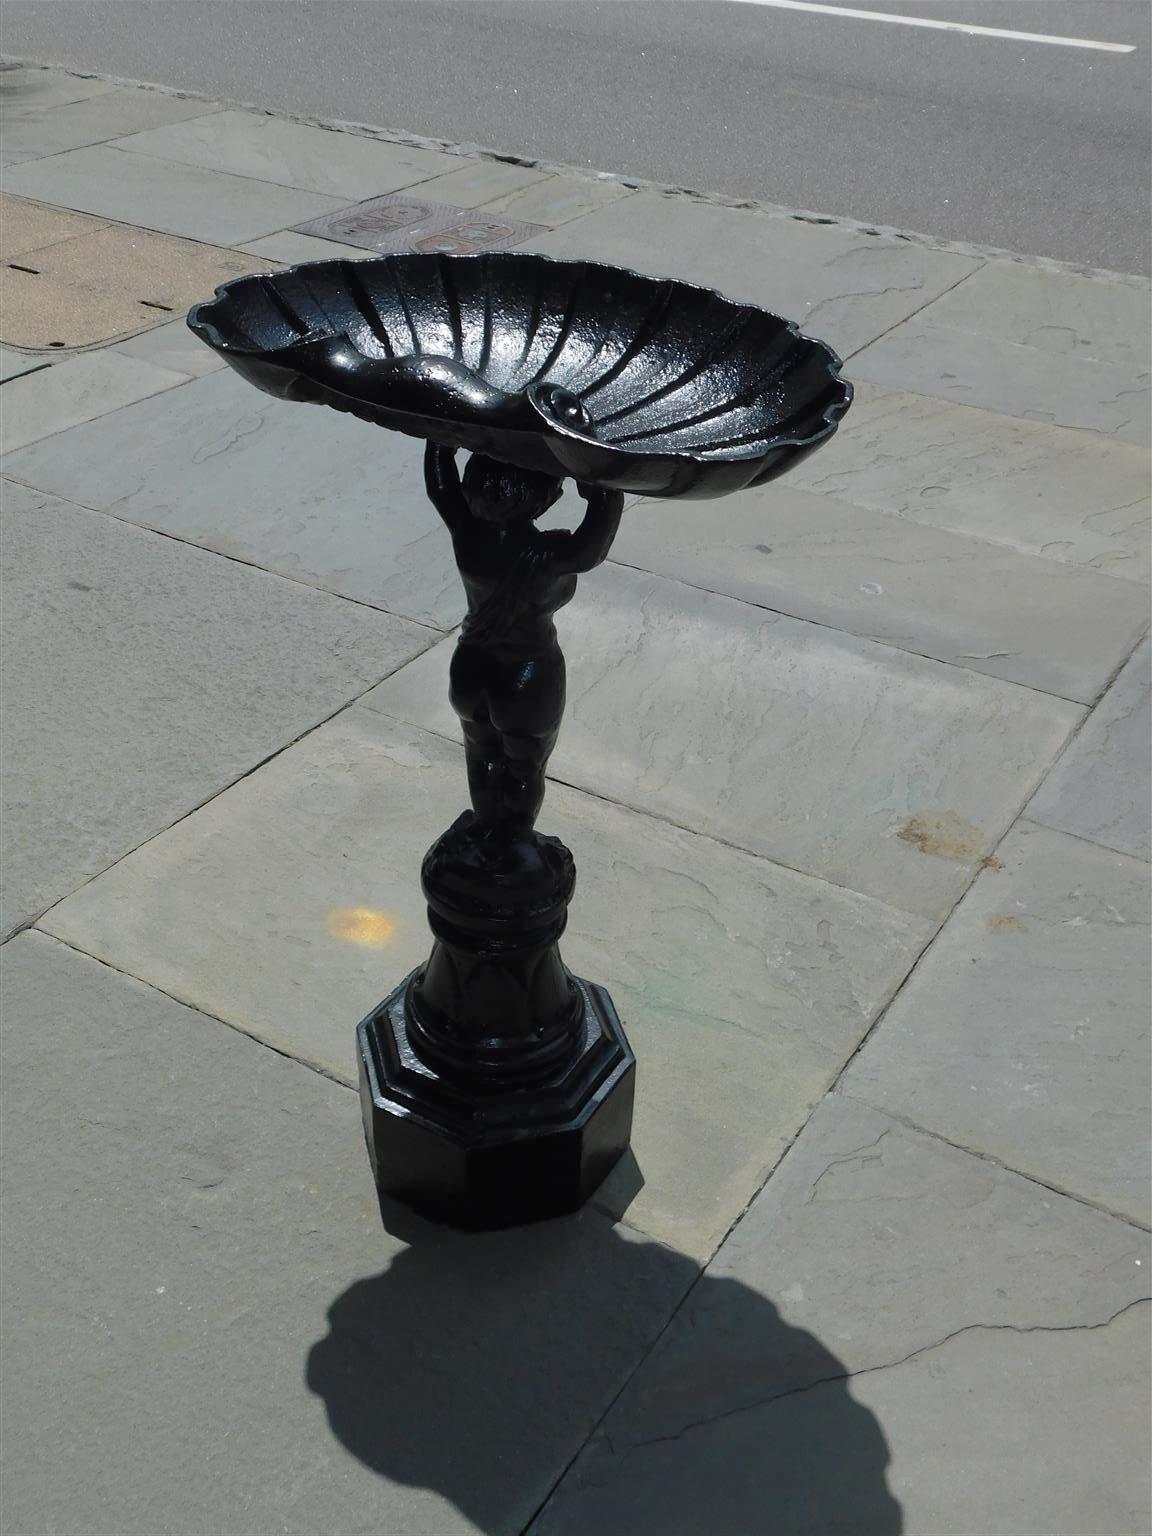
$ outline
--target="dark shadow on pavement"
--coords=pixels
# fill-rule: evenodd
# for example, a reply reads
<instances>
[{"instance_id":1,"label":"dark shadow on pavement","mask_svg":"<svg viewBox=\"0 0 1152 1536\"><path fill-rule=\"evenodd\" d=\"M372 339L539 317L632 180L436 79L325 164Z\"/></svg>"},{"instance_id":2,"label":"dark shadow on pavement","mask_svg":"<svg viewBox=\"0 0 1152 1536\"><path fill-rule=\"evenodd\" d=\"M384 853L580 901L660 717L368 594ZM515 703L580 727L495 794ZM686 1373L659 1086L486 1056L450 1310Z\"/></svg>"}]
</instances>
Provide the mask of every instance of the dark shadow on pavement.
<instances>
[{"instance_id":1,"label":"dark shadow on pavement","mask_svg":"<svg viewBox=\"0 0 1152 1536\"><path fill-rule=\"evenodd\" d=\"M534 1529L541 1536L646 1536L899 1536L901 1511L886 1486L887 1446L875 1416L848 1396L844 1366L811 1334L785 1324L771 1301L734 1279L702 1277L694 1261L610 1223L598 1212L502 1233L466 1235L435 1228L396 1210L386 1224L409 1244L384 1272L356 1283L333 1301L327 1334L310 1349L306 1385L324 1401L332 1431L350 1452L386 1480L439 1493L487 1536L522 1532L640 1359L650 1356L610 1420ZM686 1296L680 1315L652 1350L668 1316Z\"/></svg>"}]
</instances>

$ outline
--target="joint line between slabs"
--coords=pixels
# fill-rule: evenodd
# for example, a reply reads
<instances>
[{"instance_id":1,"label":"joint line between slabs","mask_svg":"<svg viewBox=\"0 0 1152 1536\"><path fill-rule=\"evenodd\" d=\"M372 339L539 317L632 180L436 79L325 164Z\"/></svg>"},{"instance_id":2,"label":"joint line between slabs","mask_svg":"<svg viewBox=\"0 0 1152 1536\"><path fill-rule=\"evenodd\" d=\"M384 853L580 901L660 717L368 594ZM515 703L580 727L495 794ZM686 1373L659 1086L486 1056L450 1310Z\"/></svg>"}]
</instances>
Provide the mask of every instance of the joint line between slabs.
<instances>
[{"instance_id":1,"label":"joint line between slabs","mask_svg":"<svg viewBox=\"0 0 1152 1536\"><path fill-rule=\"evenodd\" d=\"M982 862L973 872L946 912L915 955L903 976L892 989L887 999L878 1005L875 1016L855 1047L849 1053L824 1094L794 1134L738 1214L734 1218L706 1261L705 1269L735 1230L786 1158L818 1107L838 1093L845 1097L854 1097L842 1092L840 1086L851 1066L880 1027L896 1000L909 984L939 940L942 933L960 905L985 870ZM1023 798L1014 817L985 857L992 858L1015 827L1025 820L1025 811L1050 768ZM1009 1168L990 1155L974 1153L968 1148L956 1147L972 1155L983 1157L1041 1187L1049 1188L1037 1179ZM1083 728L1083 719L1069 735L1069 741ZM896 1116L889 1116L887 1111L873 1110L895 1120ZM1089 1203L1068 1195L1082 1204ZM1086 711L1084 719L1088 718L1090 711ZM926 1132L934 1137L937 1133ZM939 1140L947 1140L940 1135ZM1107 1212L1111 1216L1117 1213Z\"/></svg>"},{"instance_id":2,"label":"joint line between slabs","mask_svg":"<svg viewBox=\"0 0 1152 1536\"><path fill-rule=\"evenodd\" d=\"M258 761L218 788L214 789L196 804L174 818L171 822L145 837L132 847L117 855L98 870L82 878L77 885L51 900L48 905L17 923L0 941L5 944L22 932L33 928L54 938L58 936L38 927L41 921L59 906L152 843L165 836L177 826L200 812L244 781L271 764L288 751L359 704L377 684L369 682L357 695L344 701L328 714L308 725L289 740L277 746ZM199 1006L177 998L193 1008ZM391 671L382 681L396 673Z\"/></svg>"},{"instance_id":3,"label":"joint line between slabs","mask_svg":"<svg viewBox=\"0 0 1152 1536\"><path fill-rule=\"evenodd\" d=\"M936 303L973 278L987 266L992 258L974 255L967 258L976 263L972 270L963 274L946 287L894 322L869 340L844 354L842 368L876 343L887 337L906 323L921 316ZM988 407L977 406L973 408L988 410ZM1007 415L1004 411L992 414ZM806 325L806 320L800 323Z\"/></svg>"},{"instance_id":4,"label":"joint line between slabs","mask_svg":"<svg viewBox=\"0 0 1152 1536\"><path fill-rule=\"evenodd\" d=\"M19 932L32 932L94 962L116 975L121 976L151 990L262 1047L283 1059L294 1064L351 1093L357 1093L354 1087L319 1064L293 1054L204 1006L167 989L156 982L140 976L56 933L33 924Z\"/></svg>"},{"instance_id":5,"label":"joint line between slabs","mask_svg":"<svg viewBox=\"0 0 1152 1536\"><path fill-rule=\"evenodd\" d=\"M882 1107L857 1094L842 1089L834 1091L835 1097L850 1102L892 1121L909 1130L991 1165L1028 1183L1105 1215L1146 1234L1152 1231L1142 1220L1046 1180L1038 1175L1018 1168L993 1154L954 1140L944 1134L889 1107Z\"/></svg>"},{"instance_id":6,"label":"joint line between slabs","mask_svg":"<svg viewBox=\"0 0 1152 1536\"><path fill-rule=\"evenodd\" d=\"M608 563L645 575L656 575L665 580L676 581L703 593L744 603L760 611L807 624L834 634L861 640L897 653L990 679L995 682L1026 689L1031 692L1089 711L1096 706L1081 700L992 672L965 666L963 661L938 656L928 651L915 649L909 645L898 645L894 641L831 624L808 615L745 597L736 598L720 589L689 580L683 576L666 576L620 559L610 558ZM996 545L990 541L981 540L990 549L1004 550L1008 546ZM1013 550L1024 558L1045 558ZM1063 562L1051 561L1052 566Z\"/></svg>"},{"instance_id":7,"label":"joint line between slabs","mask_svg":"<svg viewBox=\"0 0 1152 1536\"><path fill-rule=\"evenodd\" d=\"M92 507L54 491L49 491L21 479L6 469L0 456L0 479L99 517L108 517L122 526L165 539L179 545L261 573L275 580L284 581L296 586L428 631L433 638L425 649L430 649L452 632L429 620L415 618L319 584L303 580L239 555L224 551L169 530L138 522L109 508ZM376 681L384 682L424 653L421 651ZM369 690L378 684L368 684Z\"/></svg>"},{"instance_id":8,"label":"joint line between slabs","mask_svg":"<svg viewBox=\"0 0 1152 1536\"><path fill-rule=\"evenodd\" d=\"M574 780L568 780L552 772L546 772L547 783L557 784L629 814L661 823L689 836L703 838L712 843L773 867L831 887L865 902L873 903L914 921L919 916L916 912L896 906L890 901L785 862L780 859L735 843L713 832L695 828L658 812L613 797ZM442 729L429 724L418 724L384 707L365 701L364 708L402 726L436 737L463 752L462 742Z\"/></svg>"}]
</instances>

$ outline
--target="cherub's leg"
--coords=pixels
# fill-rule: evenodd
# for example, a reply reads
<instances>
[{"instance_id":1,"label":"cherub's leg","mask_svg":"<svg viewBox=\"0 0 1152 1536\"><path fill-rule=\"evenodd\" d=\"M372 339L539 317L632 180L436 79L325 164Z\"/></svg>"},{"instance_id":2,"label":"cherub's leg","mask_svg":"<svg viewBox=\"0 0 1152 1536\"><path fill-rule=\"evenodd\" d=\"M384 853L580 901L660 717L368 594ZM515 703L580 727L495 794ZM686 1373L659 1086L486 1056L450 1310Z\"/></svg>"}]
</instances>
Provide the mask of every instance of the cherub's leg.
<instances>
[{"instance_id":1,"label":"cherub's leg","mask_svg":"<svg viewBox=\"0 0 1152 1536\"><path fill-rule=\"evenodd\" d=\"M545 793L545 769L558 736L565 700L565 666L558 645L544 646L528 663L516 666L506 686L491 696L491 720L500 731L505 769L501 786L502 814L504 822L517 835L524 836L532 830Z\"/></svg>"},{"instance_id":2,"label":"cherub's leg","mask_svg":"<svg viewBox=\"0 0 1152 1536\"><path fill-rule=\"evenodd\" d=\"M503 820L516 835L525 836L532 830L544 798L546 766L558 736L554 730L544 735L533 735L516 732L505 732L502 737L505 768L501 790Z\"/></svg>"},{"instance_id":3,"label":"cherub's leg","mask_svg":"<svg viewBox=\"0 0 1152 1536\"><path fill-rule=\"evenodd\" d=\"M503 776L503 753L500 734L491 721L486 683L489 671L487 659L477 648L462 642L457 644L450 670L450 702L460 718L465 747L467 775L472 806L478 821L493 827L501 819L501 784Z\"/></svg>"},{"instance_id":4,"label":"cherub's leg","mask_svg":"<svg viewBox=\"0 0 1152 1536\"><path fill-rule=\"evenodd\" d=\"M488 718L462 719L468 783L472 805L478 821L493 826L502 819L502 785L505 775L501 737Z\"/></svg>"}]
</instances>

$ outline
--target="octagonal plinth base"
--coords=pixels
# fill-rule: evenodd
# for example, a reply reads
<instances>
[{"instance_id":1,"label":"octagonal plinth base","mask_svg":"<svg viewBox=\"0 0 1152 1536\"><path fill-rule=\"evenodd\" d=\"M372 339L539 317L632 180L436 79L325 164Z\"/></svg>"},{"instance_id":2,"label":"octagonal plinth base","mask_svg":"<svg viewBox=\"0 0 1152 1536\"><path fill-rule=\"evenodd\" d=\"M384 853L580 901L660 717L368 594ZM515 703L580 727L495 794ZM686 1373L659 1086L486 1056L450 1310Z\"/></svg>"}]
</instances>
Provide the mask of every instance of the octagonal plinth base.
<instances>
[{"instance_id":1,"label":"octagonal plinth base","mask_svg":"<svg viewBox=\"0 0 1152 1536\"><path fill-rule=\"evenodd\" d=\"M409 1039L408 993L421 974L416 971L360 1025L358 1031L360 1094L367 1142L378 1189L433 1219L473 1230L504 1227L571 1213L583 1205L628 1147L632 1116L635 1061L612 1002L604 988L574 978L583 1000L582 1031L572 1058L545 1079L512 1089L484 1089L437 1072L416 1056Z\"/></svg>"}]
</instances>

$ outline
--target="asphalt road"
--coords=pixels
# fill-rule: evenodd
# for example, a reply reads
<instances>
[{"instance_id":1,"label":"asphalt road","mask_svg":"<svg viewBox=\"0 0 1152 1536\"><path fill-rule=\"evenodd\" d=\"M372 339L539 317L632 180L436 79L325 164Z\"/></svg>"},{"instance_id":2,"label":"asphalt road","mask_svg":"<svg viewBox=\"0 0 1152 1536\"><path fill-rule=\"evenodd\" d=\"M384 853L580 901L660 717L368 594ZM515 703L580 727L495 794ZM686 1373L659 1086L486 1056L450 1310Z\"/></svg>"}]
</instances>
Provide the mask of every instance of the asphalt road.
<instances>
[{"instance_id":1,"label":"asphalt road","mask_svg":"<svg viewBox=\"0 0 1152 1536\"><path fill-rule=\"evenodd\" d=\"M5 0L2 44L5 55L87 69L290 111L344 119L882 223L942 236L1131 272L1149 271L1149 0L854 0L859 8L1138 46L1123 54L930 30L718 0L454 0Z\"/></svg>"}]
</instances>

